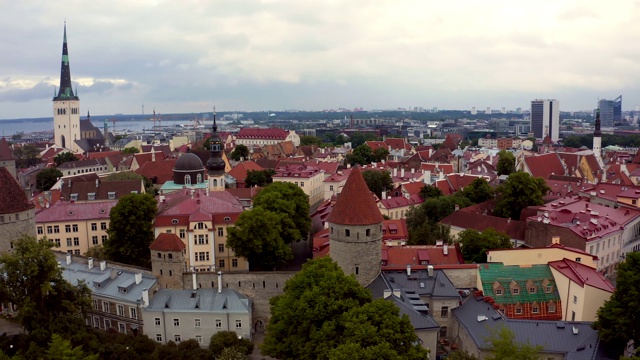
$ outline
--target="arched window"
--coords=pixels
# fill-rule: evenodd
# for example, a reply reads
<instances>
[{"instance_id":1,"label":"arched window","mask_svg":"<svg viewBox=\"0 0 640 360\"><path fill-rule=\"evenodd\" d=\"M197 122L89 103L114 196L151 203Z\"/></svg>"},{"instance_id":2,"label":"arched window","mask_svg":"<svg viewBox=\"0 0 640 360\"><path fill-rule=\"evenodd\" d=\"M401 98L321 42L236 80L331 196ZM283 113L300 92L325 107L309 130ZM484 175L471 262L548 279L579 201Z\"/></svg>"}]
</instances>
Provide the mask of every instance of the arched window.
<instances>
[{"instance_id":1,"label":"arched window","mask_svg":"<svg viewBox=\"0 0 640 360\"><path fill-rule=\"evenodd\" d=\"M200 183L202 183L202 174L197 174L197 181L198 185Z\"/></svg>"},{"instance_id":2,"label":"arched window","mask_svg":"<svg viewBox=\"0 0 640 360\"><path fill-rule=\"evenodd\" d=\"M185 175L184 178L184 182L186 185L190 185L191 183L191 176L189 175Z\"/></svg>"},{"instance_id":3,"label":"arched window","mask_svg":"<svg viewBox=\"0 0 640 360\"><path fill-rule=\"evenodd\" d=\"M213 186L215 187L219 186L218 185L217 179L213 179Z\"/></svg>"}]
</instances>

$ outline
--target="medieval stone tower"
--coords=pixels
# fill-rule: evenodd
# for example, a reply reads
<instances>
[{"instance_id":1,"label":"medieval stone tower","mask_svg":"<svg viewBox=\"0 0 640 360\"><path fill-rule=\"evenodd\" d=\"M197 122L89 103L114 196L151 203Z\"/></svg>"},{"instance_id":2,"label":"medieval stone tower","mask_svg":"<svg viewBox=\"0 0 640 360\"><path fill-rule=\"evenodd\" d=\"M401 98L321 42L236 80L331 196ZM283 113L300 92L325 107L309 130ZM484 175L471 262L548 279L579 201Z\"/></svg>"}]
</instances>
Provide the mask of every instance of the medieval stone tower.
<instances>
[{"instance_id":1,"label":"medieval stone tower","mask_svg":"<svg viewBox=\"0 0 640 360\"><path fill-rule=\"evenodd\" d=\"M57 95L53 99L54 138L54 141L57 146L69 149L75 152L80 152L80 147L74 142L81 139L80 122L80 102L78 96L73 91L71 80L67 43L66 28L66 23L64 29L60 85Z\"/></svg>"},{"instance_id":2,"label":"medieval stone tower","mask_svg":"<svg viewBox=\"0 0 640 360\"><path fill-rule=\"evenodd\" d=\"M355 274L356 279L363 286L369 285L379 274L381 270L382 242L382 228L383 218L367 185L359 169L354 167L346 182L328 219L330 231L330 256L343 270L347 274Z\"/></svg>"},{"instance_id":3,"label":"medieval stone tower","mask_svg":"<svg viewBox=\"0 0 640 360\"><path fill-rule=\"evenodd\" d=\"M207 162L206 166L208 171L208 187L209 191L225 191L225 182L224 178L225 170L225 163L222 157L222 142L217 130L216 115L214 111L213 118L213 122L212 131L210 139L210 157Z\"/></svg>"},{"instance_id":4,"label":"medieval stone tower","mask_svg":"<svg viewBox=\"0 0 640 360\"><path fill-rule=\"evenodd\" d=\"M184 255L186 246L176 234L165 233L161 233L150 246L151 254L152 272L158 279L160 288L183 289L183 270L185 262Z\"/></svg>"}]
</instances>

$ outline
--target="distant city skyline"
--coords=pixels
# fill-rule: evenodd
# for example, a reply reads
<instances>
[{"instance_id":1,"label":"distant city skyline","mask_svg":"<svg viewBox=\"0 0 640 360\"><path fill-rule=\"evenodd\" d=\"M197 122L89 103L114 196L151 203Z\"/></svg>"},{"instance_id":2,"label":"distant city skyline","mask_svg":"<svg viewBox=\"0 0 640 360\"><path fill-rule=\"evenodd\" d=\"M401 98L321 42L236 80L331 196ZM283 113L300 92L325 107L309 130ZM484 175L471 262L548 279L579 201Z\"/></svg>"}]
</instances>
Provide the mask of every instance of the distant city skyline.
<instances>
[{"instance_id":1,"label":"distant city skyline","mask_svg":"<svg viewBox=\"0 0 640 360\"><path fill-rule=\"evenodd\" d=\"M182 113L211 111L214 105L221 111L354 109L432 108L458 110L485 109L528 109L532 98L558 98L562 111L592 110L598 106L598 100L624 95L623 111L635 109L640 103L640 51L634 47L640 4L625 0L605 8L600 1L578 1L517 3L494 0L480 2L460 0L450 2L396 1L208 1L166 2L153 1L86 3L63 0L53 3L3 2L0 19L5 26L1 39L6 55L0 66L0 119L44 117L52 116L54 89L59 83L63 25L67 21L71 78L81 100L81 114L133 114L148 113Z\"/></svg>"}]
</instances>

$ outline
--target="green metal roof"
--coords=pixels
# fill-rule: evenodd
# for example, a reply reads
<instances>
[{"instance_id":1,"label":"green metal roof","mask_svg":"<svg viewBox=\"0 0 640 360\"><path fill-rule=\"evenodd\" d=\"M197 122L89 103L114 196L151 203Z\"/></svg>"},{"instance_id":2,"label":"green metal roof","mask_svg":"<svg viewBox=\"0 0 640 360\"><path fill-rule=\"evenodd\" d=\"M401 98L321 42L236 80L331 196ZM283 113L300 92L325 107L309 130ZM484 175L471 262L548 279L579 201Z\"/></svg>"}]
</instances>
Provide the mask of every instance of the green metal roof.
<instances>
[{"instance_id":1,"label":"green metal roof","mask_svg":"<svg viewBox=\"0 0 640 360\"><path fill-rule=\"evenodd\" d=\"M534 265L525 267L521 267L516 265L506 266L501 263L480 264L479 273L482 284L484 295L492 297L497 304L506 304L538 302L556 301L560 300L560 298L554 278L548 265ZM496 295L494 289L494 285L497 281L502 286L503 290L502 295ZM510 287L513 281L518 285L519 290L519 294L513 294ZM553 289L549 292L546 292L543 283L550 285ZM535 293L530 293L527 283L529 283L530 287L535 287ZM548 279L548 283L544 282Z\"/></svg>"}]
</instances>

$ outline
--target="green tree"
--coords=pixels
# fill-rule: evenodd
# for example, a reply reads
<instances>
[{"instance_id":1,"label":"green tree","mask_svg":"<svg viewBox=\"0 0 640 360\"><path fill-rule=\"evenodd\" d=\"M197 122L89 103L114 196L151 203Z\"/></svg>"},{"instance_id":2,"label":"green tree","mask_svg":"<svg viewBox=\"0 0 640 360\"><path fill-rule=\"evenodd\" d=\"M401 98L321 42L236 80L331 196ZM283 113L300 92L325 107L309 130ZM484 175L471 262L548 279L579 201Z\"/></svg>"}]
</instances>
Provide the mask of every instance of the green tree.
<instances>
[{"instance_id":1,"label":"green tree","mask_svg":"<svg viewBox=\"0 0 640 360\"><path fill-rule=\"evenodd\" d=\"M63 277L54 253L50 251L51 243L45 238L39 241L32 237L24 235L13 243L12 252L0 255L0 265L3 270L3 275L0 279L0 301L16 305L18 309L18 319L33 341L39 344L46 344L54 332L59 334L66 335L74 334L84 327L85 318L90 305L90 291L85 284L73 285L69 284Z\"/></svg>"},{"instance_id":2,"label":"green tree","mask_svg":"<svg viewBox=\"0 0 640 360\"><path fill-rule=\"evenodd\" d=\"M154 238L153 222L157 213L157 201L151 194L129 194L120 198L117 204L110 210L110 224L107 231L108 238L103 245L105 254L109 260L137 266L150 268L150 253L149 246L153 242Z\"/></svg>"},{"instance_id":3,"label":"green tree","mask_svg":"<svg viewBox=\"0 0 640 360\"><path fill-rule=\"evenodd\" d=\"M215 356L215 360L246 360L248 359L248 355L243 354L242 352L234 347L230 347L222 350L222 351L216 358Z\"/></svg>"},{"instance_id":4,"label":"green tree","mask_svg":"<svg viewBox=\"0 0 640 360\"><path fill-rule=\"evenodd\" d=\"M126 147L120 152L123 154L135 154L140 152L140 150L136 147Z\"/></svg>"},{"instance_id":5,"label":"green tree","mask_svg":"<svg viewBox=\"0 0 640 360\"><path fill-rule=\"evenodd\" d=\"M11 140L21 140L24 135L24 131L20 131L11 136Z\"/></svg>"},{"instance_id":6,"label":"green tree","mask_svg":"<svg viewBox=\"0 0 640 360\"><path fill-rule=\"evenodd\" d=\"M487 257L486 252L495 249L503 249L512 247L509 236L505 233L499 232L492 228L487 228L481 232L479 232L473 229L467 229L459 233L458 236L461 247L461 251L464 259L470 263L487 263Z\"/></svg>"},{"instance_id":7,"label":"green tree","mask_svg":"<svg viewBox=\"0 0 640 360\"><path fill-rule=\"evenodd\" d=\"M357 283L354 276L346 276L340 267L328 257L308 261L301 271L286 282L284 293L271 299L271 317L261 349L263 355L270 355L284 360L295 359L341 359L339 347L351 353L360 350L378 346L395 352L404 359L425 359L427 352L416 344L417 338L407 317L398 318L398 310L393 304L383 300L372 301L370 292Z\"/></svg>"},{"instance_id":8,"label":"green tree","mask_svg":"<svg viewBox=\"0 0 640 360\"><path fill-rule=\"evenodd\" d=\"M248 149L246 145L240 144L238 144L230 154L230 158L235 161L239 161L242 159L246 160L248 159L250 154Z\"/></svg>"},{"instance_id":9,"label":"green tree","mask_svg":"<svg viewBox=\"0 0 640 360\"><path fill-rule=\"evenodd\" d=\"M515 164L515 157L513 153L505 150L501 150L498 154L499 159L497 165L497 171L498 175L509 175L516 171Z\"/></svg>"},{"instance_id":10,"label":"green tree","mask_svg":"<svg viewBox=\"0 0 640 360\"><path fill-rule=\"evenodd\" d=\"M50 190L51 188L63 175L61 171L54 167L46 168L40 171L36 176L36 185L37 189L44 191Z\"/></svg>"},{"instance_id":11,"label":"green tree","mask_svg":"<svg viewBox=\"0 0 640 360\"><path fill-rule=\"evenodd\" d=\"M49 343L49 347L46 352L44 359L49 360L95 360L99 359L98 355L85 355L82 349L82 346L73 347L69 341L64 339L58 334L53 334L51 338L51 342Z\"/></svg>"},{"instance_id":12,"label":"green tree","mask_svg":"<svg viewBox=\"0 0 640 360\"><path fill-rule=\"evenodd\" d=\"M371 148L367 144L363 144L355 148L354 148L351 154L347 154L345 160L348 164L353 165L359 164L362 165L371 164L373 157L373 153Z\"/></svg>"},{"instance_id":13,"label":"green tree","mask_svg":"<svg viewBox=\"0 0 640 360\"><path fill-rule=\"evenodd\" d=\"M601 340L610 348L621 352L625 347L630 339L637 347L640 342L640 309L640 274L638 270L640 267L640 252L630 252L626 254L624 261L619 264L616 279L616 286L612 295L597 312L597 319L593 326L598 332Z\"/></svg>"},{"instance_id":14,"label":"green tree","mask_svg":"<svg viewBox=\"0 0 640 360\"><path fill-rule=\"evenodd\" d=\"M421 189L419 195L422 199L432 198L436 198L442 196L444 196L443 195L442 191L438 188L434 186L428 185L425 184Z\"/></svg>"},{"instance_id":15,"label":"green tree","mask_svg":"<svg viewBox=\"0 0 640 360\"><path fill-rule=\"evenodd\" d=\"M314 136L301 136L300 139L300 145L303 146L314 145L321 146L323 143L322 139L319 138Z\"/></svg>"},{"instance_id":16,"label":"green tree","mask_svg":"<svg viewBox=\"0 0 640 360\"><path fill-rule=\"evenodd\" d=\"M538 360L540 356L538 353L544 349L540 346L532 347L532 345L520 343L515 340L515 336L511 330L503 326L497 330L492 331L491 334L487 340L491 343L492 349L491 348L492 354L485 359L490 360L502 360L507 359L530 360Z\"/></svg>"},{"instance_id":17,"label":"green tree","mask_svg":"<svg viewBox=\"0 0 640 360\"><path fill-rule=\"evenodd\" d=\"M467 198L472 202L476 204L492 199L493 199L495 191L491 185L483 178L478 178L474 180L467 186L461 191L461 195Z\"/></svg>"},{"instance_id":18,"label":"green tree","mask_svg":"<svg viewBox=\"0 0 640 360\"><path fill-rule=\"evenodd\" d=\"M273 183L272 176L276 174L274 169L265 169L263 170L248 170L245 179L245 183L247 188L255 186L259 186L262 187Z\"/></svg>"},{"instance_id":19,"label":"green tree","mask_svg":"<svg viewBox=\"0 0 640 360\"><path fill-rule=\"evenodd\" d=\"M335 139L335 144L338 145L344 145L347 141L348 140L344 135L340 134Z\"/></svg>"},{"instance_id":20,"label":"green tree","mask_svg":"<svg viewBox=\"0 0 640 360\"><path fill-rule=\"evenodd\" d=\"M272 270L278 266L293 258L293 253L281 235L282 231L281 220L281 216L260 206L255 206L252 210L241 213L234 226L228 228L227 244L237 255L247 259L252 269Z\"/></svg>"},{"instance_id":21,"label":"green tree","mask_svg":"<svg viewBox=\"0 0 640 360\"><path fill-rule=\"evenodd\" d=\"M233 348L241 354L246 355L250 354L253 350L253 345L250 340L241 338L239 338L236 332L232 331L220 331L211 336L209 345L209 349L215 358L222 354L225 349Z\"/></svg>"},{"instance_id":22,"label":"green tree","mask_svg":"<svg viewBox=\"0 0 640 360\"><path fill-rule=\"evenodd\" d=\"M390 172L386 170L366 170L361 173L370 191L372 191L378 198L382 199L382 193L393 189L393 181L391 177Z\"/></svg>"},{"instance_id":23,"label":"green tree","mask_svg":"<svg viewBox=\"0 0 640 360\"><path fill-rule=\"evenodd\" d=\"M28 145L14 147L13 154L16 159L17 167L22 168L36 165L39 161L40 153L40 149L32 144L26 144Z\"/></svg>"},{"instance_id":24,"label":"green tree","mask_svg":"<svg viewBox=\"0 0 640 360\"><path fill-rule=\"evenodd\" d=\"M57 167L66 162L77 161L79 160L77 156L70 152L66 151L65 152L61 152L59 153L53 158L55 166Z\"/></svg>"},{"instance_id":25,"label":"green tree","mask_svg":"<svg viewBox=\"0 0 640 360\"><path fill-rule=\"evenodd\" d=\"M408 243L414 245L421 244L428 245L435 244L437 240L442 240L446 243L451 242L450 231L450 227L439 223L443 219L455 211L456 205L460 208L464 208L473 204L468 198L457 194L452 196L444 196L427 198L420 206L409 209L406 213L406 218L409 235L409 239Z\"/></svg>"},{"instance_id":26,"label":"green tree","mask_svg":"<svg viewBox=\"0 0 640 360\"><path fill-rule=\"evenodd\" d=\"M519 219L521 210L529 206L536 206L544 204L543 198L550 190L543 178L537 177L533 177L527 173L523 172L515 172L510 175L505 183L497 187L498 198L496 206L494 210L494 215L505 218Z\"/></svg>"},{"instance_id":27,"label":"green tree","mask_svg":"<svg viewBox=\"0 0 640 360\"><path fill-rule=\"evenodd\" d=\"M383 147L377 147L373 152L372 157L372 161L379 162L387 159L389 155L389 152L387 148Z\"/></svg>"},{"instance_id":28,"label":"green tree","mask_svg":"<svg viewBox=\"0 0 640 360\"><path fill-rule=\"evenodd\" d=\"M281 230L284 241L288 244L295 241L306 240L311 229L310 206L308 197L300 187L294 184L285 182L275 182L270 184L259 192L254 198L254 206L259 206L275 213L280 217Z\"/></svg>"}]
</instances>

